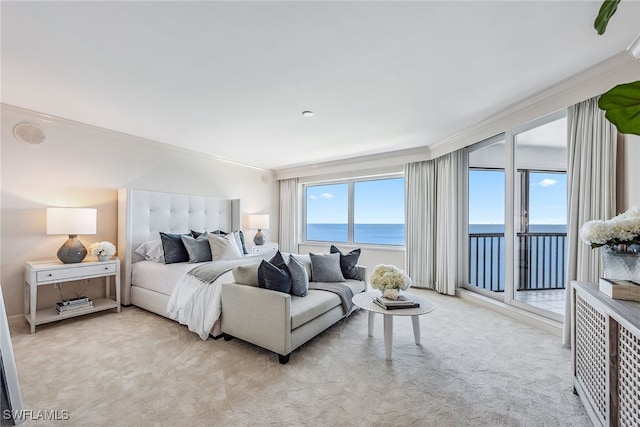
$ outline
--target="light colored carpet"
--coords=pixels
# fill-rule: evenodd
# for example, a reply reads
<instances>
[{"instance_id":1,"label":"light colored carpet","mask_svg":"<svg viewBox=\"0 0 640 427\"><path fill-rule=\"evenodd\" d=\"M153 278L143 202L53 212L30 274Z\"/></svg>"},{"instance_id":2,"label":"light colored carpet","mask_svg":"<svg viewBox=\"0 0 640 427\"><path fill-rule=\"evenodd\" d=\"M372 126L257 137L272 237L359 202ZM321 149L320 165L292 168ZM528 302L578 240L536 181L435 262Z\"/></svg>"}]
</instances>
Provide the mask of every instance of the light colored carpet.
<instances>
[{"instance_id":1,"label":"light colored carpet","mask_svg":"<svg viewBox=\"0 0 640 427\"><path fill-rule=\"evenodd\" d=\"M69 411L69 419L50 424L72 426L233 426L256 425L291 426L337 426L360 425L393 426L591 426L581 402L571 391L571 352L562 347L560 338L457 298L415 289L413 291L434 301L437 310L420 318L422 346L414 345L410 318L395 318L393 361L385 361L381 316L377 320L373 338L367 336L367 312L358 311L295 351L287 365L279 365L277 355L236 339L228 342L221 339L202 341L185 327L137 308L124 308L122 313L95 314L39 327L33 336L21 321L11 329L25 409ZM39 421L22 424L43 426L51 423Z\"/></svg>"}]
</instances>

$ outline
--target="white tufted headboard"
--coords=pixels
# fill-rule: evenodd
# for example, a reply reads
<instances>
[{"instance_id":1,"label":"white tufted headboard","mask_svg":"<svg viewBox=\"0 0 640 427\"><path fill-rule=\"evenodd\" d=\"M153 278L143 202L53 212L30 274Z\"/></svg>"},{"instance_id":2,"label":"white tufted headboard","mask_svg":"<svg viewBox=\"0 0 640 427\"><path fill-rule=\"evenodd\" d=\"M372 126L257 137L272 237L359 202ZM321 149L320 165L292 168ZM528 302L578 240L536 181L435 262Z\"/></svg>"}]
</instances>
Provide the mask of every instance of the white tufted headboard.
<instances>
[{"instance_id":1,"label":"white tufted headboard","mask_svg":"<svg viewBox=\"0 0 640 427\"><path fill-rule=\"evenodd\" d=\"M121 275L123 304L130 305L130 293L132 264L142 260L142 257L134 252L139 245L146 241L159 239L159 232L176 233L187 233L191 230L201 231L206 230L210 231L219 229L225 231L241 229L241 218L240 199L222 199L209 197L146 191L127 188L123 188L118 191L118 246L117 251L121 261Z\"/></svg>"}]
</instances>

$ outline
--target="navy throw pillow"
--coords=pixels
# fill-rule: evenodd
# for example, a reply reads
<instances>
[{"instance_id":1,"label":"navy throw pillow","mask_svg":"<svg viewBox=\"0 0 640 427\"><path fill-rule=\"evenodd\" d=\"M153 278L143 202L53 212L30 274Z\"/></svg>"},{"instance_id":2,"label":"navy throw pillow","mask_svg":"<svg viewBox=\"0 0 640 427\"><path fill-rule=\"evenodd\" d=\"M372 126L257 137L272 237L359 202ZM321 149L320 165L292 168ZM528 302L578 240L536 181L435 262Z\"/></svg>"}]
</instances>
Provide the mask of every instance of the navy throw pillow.
<instances>
[{"instance_id":1,"label":"navy throw pillow","mask_svg":"<svg viewBox=\"0 0 640 427\"><path fill-rule=\"evenodd\" d=\"M247 256L248 252L246 248L244 236L243 232L240 230L238 230L238 234L239 234L242 246L242 251L245 256L246 254Z\"/></svg>"},{"instance_id":2,"label":"navy throw pillow","mask_svg":"<svg viewBox=\"0 0 640 427\"><path fill-rule=\"evenodd\" d=\"M291 291L291 277L286 269L280 268L268 261L263 260L258 268L258 281L259 287L289 294Z\"/></svg>"},{"instance_id":3,"label":"navy throw pillow","mask_svg":"<svg viewBox=\"0 0 640 427\"><path fill-rule=\"evenodd\" d=\"M350 279L359 280L359 274L358 270L357 265L361 252L360 248L353 250L346 254L343 254L335 245L331 245L330 249L330 253L340 253L340 267L343 275L345 279Z\"/></svg>"},{"instance_id":4,"label":"navy throw pillow","mask_svg":"<svg viewBox=\"0 0 640 427\"><path fill-rule=\"evenodd\" d=\"M165 259L165 264L184 262L189 262L189 255L183 242L180 234L172 234L159 232L163 248Z\"/></svg>"}]
</instances>

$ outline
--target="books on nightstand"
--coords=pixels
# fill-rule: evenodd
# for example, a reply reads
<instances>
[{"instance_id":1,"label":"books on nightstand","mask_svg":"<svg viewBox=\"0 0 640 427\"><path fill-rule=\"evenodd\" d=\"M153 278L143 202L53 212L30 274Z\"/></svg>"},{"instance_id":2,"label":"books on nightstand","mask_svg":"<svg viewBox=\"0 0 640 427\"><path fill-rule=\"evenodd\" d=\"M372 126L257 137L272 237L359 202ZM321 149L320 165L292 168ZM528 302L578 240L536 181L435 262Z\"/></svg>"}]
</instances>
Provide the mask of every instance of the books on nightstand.
<instances>
[{"instance_id":1,"label":"books on nightstand","mask_svg":"<svg viewBox=\"0 0 640 427\"><path fill-rule=\"evenodd\" d=\"M58 314L62 314L77 311L82 310L93 307L93 301L87 297L78 297L76 298L66 299L56 303L56 310Z\"/></svg>"},{"instance_id":2,"label":"books on nightstand","mask_svg":"<svg viewBox=\"0 0 640 427\"><path fill-rule=\"evenodd\" d=\"M374 298L373 302L382 308L386 310L400 309L405 308L416 308L421 307L419 303L409 300L405 297L399 296L397 300L393 300L386 298L382 297L378 297Z\"/></svg>"},{"instance_id":3,"label":"books on nightstand","mask_svg":"<svg viewBox=\"0 0 640 427\"><path fill-rule=\"evenodd\" d=\"M600 278L599 283L599 290L611 298L616 299L635 301L640 301L640 284L636 282L628 280L608 279Z\"/></svg>"}]
</instances>

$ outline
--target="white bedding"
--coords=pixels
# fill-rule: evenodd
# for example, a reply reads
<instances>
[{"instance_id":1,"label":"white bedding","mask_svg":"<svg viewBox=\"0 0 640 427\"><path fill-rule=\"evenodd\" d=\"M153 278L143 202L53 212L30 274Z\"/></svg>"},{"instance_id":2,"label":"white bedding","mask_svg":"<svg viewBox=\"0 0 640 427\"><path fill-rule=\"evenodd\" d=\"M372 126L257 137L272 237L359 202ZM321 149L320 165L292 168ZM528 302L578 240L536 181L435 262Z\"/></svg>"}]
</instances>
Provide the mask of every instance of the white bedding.
<instances>
[{"instance_id":1,"label":"white bedding","mask_svg":"<svg viewBox=\"0 0 640 427\"><path fill-rule=\"evenodd\" d=\"M172 293L180 279L190 270L200 264L194 263L180 263L168 264L158 263L151 261L140 261L132 265L132 285L160 293L168 296Z\"/></svg>"},{"instance_id":2,"label":"white bedding","mask_svg":"<svg viewBox=\"0 0 640 427\"><path fill-rule=\"evenodd\" d=\"M196 333L204 340L208 339L210 333L215 323L221 315L220 283L233 282L232 267L242 264L259 263L261 259L267 258L270 254L256 254L237 259L216 261L215 265L225 271L211 283L204 283L192 275L186 274L192 269L205 264L212 264L211 262L199 263L184 263L164 264L151 261L141 261L134 264L132 271L132 285L168 296L168 302L166 308L166 316L188 326L189 330Z\"/></svg>"},{"instance_id":3,"label":"white bedding","mask_svg":"<svg viewBox=\"0 0 640 427\"><path fill-rule=\"evenodd\" d=\"M220 282L226 280L232 283L233 277L230 271L222 275L211 284L204 284L197 278L193 276L185 274L179 282L170 297L167 307L167 313L170 318L177 321L181 324L188 326L189 330L199 335L201 339L206 340L214 324L221 314L221 289Z\"/></svg>"}]
</instances>

